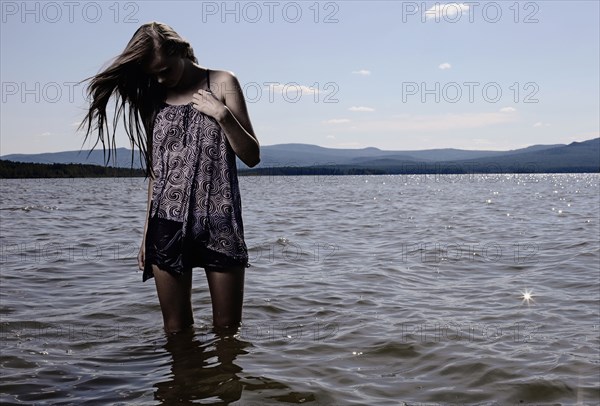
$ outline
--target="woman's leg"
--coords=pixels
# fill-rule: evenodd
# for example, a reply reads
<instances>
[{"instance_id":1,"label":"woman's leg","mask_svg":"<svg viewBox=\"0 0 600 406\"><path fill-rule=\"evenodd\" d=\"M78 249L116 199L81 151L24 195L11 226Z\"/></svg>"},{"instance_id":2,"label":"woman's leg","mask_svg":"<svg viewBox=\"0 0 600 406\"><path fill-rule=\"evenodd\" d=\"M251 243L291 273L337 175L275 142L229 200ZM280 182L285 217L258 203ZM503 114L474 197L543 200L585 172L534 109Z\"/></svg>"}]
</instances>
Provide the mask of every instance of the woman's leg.
<instances>
[{"instance_id":1,"label":"woman's leg","mask_svg":"<svg viewBox=\"0 0 600 406\"><path fill-rule=\"evenodd\" d=\"M164 328L167 333L173 333L181 331L189 327L193 324L193 315L191 303L191 289L192 273L190 269L178 278L154 265L152 267L164 323Z\"/></svg>"},{"instance_id":2,"label":"woman's leg","mask_svg":"<svg viewBox=\"0 0 600 406\"><path fill-rule=\"evenodd\" d=\"M205 269L212 301L213 319L214 328L228 328L237 329L241 323L243 299L245 266L222 269L206 267Z\"/></svg>"}]
</instances>

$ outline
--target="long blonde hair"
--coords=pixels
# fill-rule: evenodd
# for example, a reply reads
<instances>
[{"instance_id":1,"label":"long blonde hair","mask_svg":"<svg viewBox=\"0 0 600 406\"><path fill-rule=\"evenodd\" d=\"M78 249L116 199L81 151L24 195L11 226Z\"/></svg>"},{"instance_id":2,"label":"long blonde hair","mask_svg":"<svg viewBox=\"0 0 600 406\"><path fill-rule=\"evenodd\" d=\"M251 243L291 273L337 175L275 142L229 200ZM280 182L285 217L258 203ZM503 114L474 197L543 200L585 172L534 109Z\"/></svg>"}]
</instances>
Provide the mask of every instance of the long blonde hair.
<instances>
[{"instance_id":1,"label":"long blonde hair","mask_svg":"<svg viewBox=\"0 0 600 406\"><path fill-rule=\"evenodd\" d=\"M78 129L86 128L84 143L97 130L97 138L90 152L100 143L102 143L106 166L110 162L111 153L116 155L115 132L121 115L125 129L132 147L131 163L133 167L136 146L140 152L140 158L145 166L147 176L152 173L152 135L155 119L160 103L165 97L164 90L153 77L145 72L144 67L160 52L165 52L165 55L178 55L197 63L192 47L168 25L157 22L150 22L139 27L121 54L116 57L108 67L99 73L82 81L90 81L86 92L91 105ZM115 99L115 111L112 122L112 134L110 134L106 106L113 95Z\"/></svg>"}]
</instances>

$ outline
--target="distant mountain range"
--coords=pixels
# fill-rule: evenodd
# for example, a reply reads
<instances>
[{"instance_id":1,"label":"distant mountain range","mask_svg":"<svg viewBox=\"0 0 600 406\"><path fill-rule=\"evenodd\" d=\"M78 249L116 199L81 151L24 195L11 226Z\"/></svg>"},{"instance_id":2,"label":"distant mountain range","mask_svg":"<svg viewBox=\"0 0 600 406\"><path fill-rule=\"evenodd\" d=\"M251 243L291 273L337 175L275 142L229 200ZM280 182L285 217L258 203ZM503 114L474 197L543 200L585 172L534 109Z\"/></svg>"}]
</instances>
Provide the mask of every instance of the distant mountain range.
<instances>
[{"instance_id":1,"label":"distant mountain range","mask_svg":"<svg viewBox=\"0 0 600 406\"><path fill-rule=\"evenodd\" d=\"M261 147L261 163L250 172L264 173L267 169L280 168L287 168L289 173L294 168L305 167L338 169L345 173L356 169L360 173L426 173L511 172L600 172L600 138L580 142L574 142L570 144L536 145L525 148L507 151L464 150L456 149L437 149L410 151L386 151L371 147L360 149L335 149L306 144L281 144ZM103 151L95 149L91 153L87 150L36 154L13 154L0 156L2 160L31 163L68 163L104 165ZM132 151L124 148L118 148L116 164L111 159L110 166L131 168ZM134 168L141 167L137 152L134 156ZM243 173L248 168L238 160L238 167Z\"/></svg>"}]
</instances>

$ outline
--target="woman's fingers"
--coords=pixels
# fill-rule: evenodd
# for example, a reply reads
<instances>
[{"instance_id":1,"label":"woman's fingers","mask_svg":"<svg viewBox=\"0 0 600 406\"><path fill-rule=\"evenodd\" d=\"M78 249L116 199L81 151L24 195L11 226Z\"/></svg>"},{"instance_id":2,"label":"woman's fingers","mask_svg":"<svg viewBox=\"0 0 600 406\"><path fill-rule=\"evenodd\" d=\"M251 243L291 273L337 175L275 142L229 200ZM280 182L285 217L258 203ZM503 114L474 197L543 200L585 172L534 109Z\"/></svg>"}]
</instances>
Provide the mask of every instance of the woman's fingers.
<instances>
[{"instance_id":1,"label":"woman's fingers","mask_svg":"<svg viewBox=\"0 0 600 406\"><path fill-rule=\"evenodd\" d=\"M214 93L201 89L200 89L193 95L193 100L197 103L199 104L203 103L207 103L212 104L216 99L213 94Z\"/></svg>"},{"instance_id":2,"label":"woman's fingers","mask_svg":"<svg viewBox=\"0 0 600 406\"><path fill-rule=\"evenodd\" d=\"M138 262L138 266L140 270L143 270L144 268L144 263L145 257L144 259L145 254L143 248L140 248L140 250L137 257Z\"/></svg>"},{"instance_id":3,"label":"woman's fingers","mask_svg":"<svg viewBox=\"0 0 600 406\"><path fill-rule=\"evenodd\" d=\"M193 107L199 111L210 116L215 117L223 106L211 91L200 89L196 92L195 92L192 98L193 103Z\"/></svg>"}]
</instances>

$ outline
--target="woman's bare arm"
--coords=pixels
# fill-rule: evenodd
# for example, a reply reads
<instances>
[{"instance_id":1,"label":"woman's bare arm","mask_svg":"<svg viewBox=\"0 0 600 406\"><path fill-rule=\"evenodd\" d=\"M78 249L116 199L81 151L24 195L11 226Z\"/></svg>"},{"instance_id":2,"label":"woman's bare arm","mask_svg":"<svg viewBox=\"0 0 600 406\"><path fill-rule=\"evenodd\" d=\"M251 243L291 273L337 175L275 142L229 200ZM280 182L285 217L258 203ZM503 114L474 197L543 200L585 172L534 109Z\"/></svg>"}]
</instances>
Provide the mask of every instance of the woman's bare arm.
<instances>
[{"instance_id":1,"label":"woman's bare arm","mask_svg":"<svg viewBox=\"0 0 600 406\"><path fill-rule=\"evenodd\" d=\"M151 201L152 197L152 193L154 181L152 177L149 177L148 188L147 210L146 212L144 228L143 233L143 237L142 241L138 255L138 266L140 270L144 270L145 258L145 241L148 225L148 221Z\"/></svg>"},{"instance_id":2,"label":"woman's bare arm","mask_svg":"<svg viewBox=\"0 0 600 406\"><path fill-rule=\"evenodd\" d=\"M255 167L260 161L260 152L258 139L254 133L249 116L241 87L237 79L232 73L224 71L212 71L218 88L213 95L201 89L194 95L195 108L215 118L224 131L230 145L237 156L249 167Z\"/></svg>"}]
</instances>

